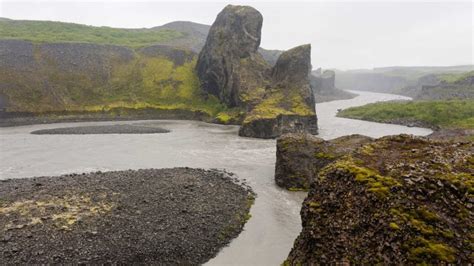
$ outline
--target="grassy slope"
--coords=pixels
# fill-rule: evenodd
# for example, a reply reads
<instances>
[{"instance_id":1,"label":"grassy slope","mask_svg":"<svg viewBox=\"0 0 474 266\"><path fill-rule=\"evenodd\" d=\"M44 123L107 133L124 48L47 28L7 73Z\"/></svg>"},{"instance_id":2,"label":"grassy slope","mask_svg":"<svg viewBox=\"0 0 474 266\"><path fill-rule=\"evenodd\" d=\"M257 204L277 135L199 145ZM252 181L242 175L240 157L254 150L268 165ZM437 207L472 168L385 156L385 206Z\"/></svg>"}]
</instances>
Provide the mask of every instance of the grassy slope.
<instances>
[{"instance_id":1,"label":"grassy slope","mask_svg":"<svg viewBox=\"0 0 474 266\"><path fill-rule=\"evenodd\" d=\"M366 106L348 108L339 112L338 116L342 117L366 120L380 122L407 121L417 121L433 127L448 128L457 128L474 129L474 100L448 100L446 101L426 101L404 102L383 102L365 105Z\"/></svg>"},{"instance_id":2,"label":"grassy slope","mask_svg":"<svg viewBox=\"0 0 474 266\"><path fill-rule=\"evenodd\" d=\"M471 72L457 73L449 73L439 74L439 79L448 83L455 83L474 75L474 71L469 71Z\"/></svg>"},{"instance_id":3,"label":"grassy slope","mask_svg":"<svg viewBox=\"0 0 474 266\"><path fill-rule=\"evenodd\" d=\"M184 34L176 31L164 29L160 30L148 29L124 29L105 27L96 27L70 23L42 21L5 20L7 21L0 21L0 38L5 39L17 39L26 40L38 43L57 42L74 42L118 45L130 47L141 47L156 44L180 37Z\"/></svg>"},{"instance_id":4,"label":"grassy slope","mask_svg":"<svg viewBox=\"0 0 474 266\"><path fill-rule=\"evenodd\" d=\"M111 77L106 83L97 81L87 73L65 73L55 67L43 69L27 78L17 73L8 73L3 79L14 84L20 84L21 90L14 88L4 91L15 104L11 111L25 111L39 113L44 112L67 111L112 111L116 108L142 109L146 108L163 109L177 109L203 112L225 123L230 122L241 114L233 110L228 110L214 97L204 97L200 92L198 79L194 71L195 61L189 62L181 66L176 66L169 60L163 57L146 57L137 53L135 58L132 62L125 64L115 64L111 66ZM0 22L0 39L18 39L30 41L34 43L50 43L61 42L107 44L138 48L160 43L181 37L183 33L166 29L122 29L106 27L96 27L70 23L43 21L28 21L6 20ZM48 90L43 89L35 84L41 84L44 77L53 84L54 95Z\"/></svg>"}]
</instances>

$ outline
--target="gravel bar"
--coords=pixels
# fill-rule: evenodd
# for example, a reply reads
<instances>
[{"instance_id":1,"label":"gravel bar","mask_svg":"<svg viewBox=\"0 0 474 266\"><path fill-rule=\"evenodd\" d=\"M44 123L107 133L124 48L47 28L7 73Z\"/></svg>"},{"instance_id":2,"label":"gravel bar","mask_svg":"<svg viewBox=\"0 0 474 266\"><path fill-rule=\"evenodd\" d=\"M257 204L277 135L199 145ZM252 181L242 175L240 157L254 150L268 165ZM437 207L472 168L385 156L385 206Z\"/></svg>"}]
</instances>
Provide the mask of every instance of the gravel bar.
<instances>
[{"instance_id":1,"label":"gravel bar","mask_svg":"<svg viewBox=\"0 0 474 266\"><path fill-rule=\"evenodd\" d=\"M43 135L45 134L49 135L56 134L66 135L97 134L144 134L167 133L171 131L158 127L154 127L135 125L120 124L118 125L110 125L90 126L68 127L63 128L45 129L33 131L32 130L31 134Z\"/></svg>"},{"instance_id":2,"label":"gravel bar","mask_svg":"<svg viewBox=\"0 0 474 266\"><path fill-rule=\"evenodd\" d=\"M170 169L150 169L74 174L52 177L42 177L4 180L0 181L0 264L57 264L74 263L99 264L108 263L127 264L131 263L174 264L202 264L215 256L221 248L240 233L249 217L249 210L253 202L254 194L249 187L239 183L233 174L221 171L186 168L174 168Z\"/></svg>"}]
</instances>

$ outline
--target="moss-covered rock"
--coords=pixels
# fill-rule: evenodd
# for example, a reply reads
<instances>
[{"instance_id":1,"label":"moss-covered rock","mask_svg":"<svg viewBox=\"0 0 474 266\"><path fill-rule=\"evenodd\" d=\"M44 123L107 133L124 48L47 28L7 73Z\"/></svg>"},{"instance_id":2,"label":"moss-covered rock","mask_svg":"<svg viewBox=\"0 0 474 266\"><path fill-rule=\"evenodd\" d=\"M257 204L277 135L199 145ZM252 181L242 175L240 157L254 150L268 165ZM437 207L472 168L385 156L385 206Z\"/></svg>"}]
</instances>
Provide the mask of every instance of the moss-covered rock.
<instances>
[{"instance_id":1,"label":"moss-covered rock","mask_svg":"<svg viewBox=\"0 0 474 266\"><path fill-rule=\"evenodd\" d=\"M242 6L228 5L219 13L215 21L211 27L205 44L199 56L196 68L201 84L203 90L217 97L229 107L236 107L242 105L240 95L246 87L246 82L264 82L259 76L266 68L266 63L258 52L257 52L260 44L263 19L261 13L249 6ZM240 75L250 76L250 79L246 79ZM256 72L250 68L259 68Z\"/></svg>"},{"instance_id":2,"label":"moss-covered rock","mask_svg":"<svg viewBox=\"0 0 474 266\"><path fill-rule=\"evenodd\" d=\"M317 120L315 112L315 108L314 95L309 80L309 75L311 68L310 45L302 45L284 52L280 56L272 70L272 75L270 83L270 88L266 90L261 100L254 106L250 110L245 119L239 132L241 136L253 137L262 135L268 138L274 138L286 133L300 133L304 132L313 134L317 134Z\"/></svg>"},{"instance_id":3,"label":"moss-covered rock","mask_svg":"<svg viewBox=\"0 0 474 266\"><path fill-rule=\"evenodd\" d=\"M314 108L314 96L309 81L309 74L311 70L310 45L303 45L281 53L273 68L266 62L258 51L261 39L262 15L252 7L227 5L219 14L210 29L208 37L199 57L196 67L201 84L201 88L208 93L217 97L228 107L246 109L246 114L239 135L249 137L274 138L286 132L309 132L313 134L317 134L317 121Z\"/></svg>"},{"instance_id":4,"label":"moss-covered rock","mask_svg":"<svg viewBox=\"0 0 474 266\"><path fill-rule=\"evenodd\" d=\"M281 187L291 190L308 190L319 172L324 167L342 156L367 143L373 140L372 138L360 135L354 135L346 136L327 141L309 134L286 134L279 138L277 142L275 177L276 184Z\"/></svg>"},{"instance_id":5,"label":"moss-covered rock","mask_svg":"<svg viewBox=\"0 0 474 266\"><path fill-rule=\"evenodd\" d=\"M303 229L287 259L286 264L293 265L307 265L336 263L371 264L441 264L446 263L465 264L472 263L473 257L474 228L472 222L474 218L473 206L474 190L474 146L472 142L441 142L405 135L382 138L361 147L328 165L320 172L305 201L301 212Z\"/></svg>"}]
</instances>

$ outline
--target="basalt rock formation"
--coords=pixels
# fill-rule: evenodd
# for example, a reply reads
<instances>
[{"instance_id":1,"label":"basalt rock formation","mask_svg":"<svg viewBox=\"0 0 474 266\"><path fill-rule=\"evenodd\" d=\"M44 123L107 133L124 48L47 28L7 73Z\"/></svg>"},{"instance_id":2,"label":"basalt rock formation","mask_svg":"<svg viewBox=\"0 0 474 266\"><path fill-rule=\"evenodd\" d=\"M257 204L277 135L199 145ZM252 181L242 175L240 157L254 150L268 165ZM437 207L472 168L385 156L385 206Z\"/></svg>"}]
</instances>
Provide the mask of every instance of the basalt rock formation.
<instances>
[{"instance_id":1,"label":"basalt rock formation","mask_svg":"<svg viewBox=\"0 0 474 266\"><path fill-rule=\"evenodd\" d=\"M240 94L245 92L250 84L246 84L246 80L242 79L241 72L247 72L245 74L250 75L252 80L258 80L258 72L264 71L265 63L263 59L257 52L261 39L261 31L263 19L262 15L256 10L250 7L228 5L219 13L215 21L211 27L205 44L200 54L196 67L197 73L201 82L201 86L203 90L218 97L220 100L230 107L235 107L241 105ZM256 66L256 69L249 69L245 66ZM254 84L258 86L262 84Z\"/></svg>"},{"instance_id":2,"label":"basalt rock formation","mask_svg":"<svg viewBox=\"0 0 474 266\"><path fill-rule=\"evenodd\" d=\"M320 69L319 68L320 71L313 72L313 80L314 84L311 85L313 85L313 89L318 92L326 90L331 90L335 88L335 72L331 70L325 70L322 74Z\"/></svg>"},{"instance_id":3,"label":"basalt rock formation","mask_svg":"<svg viewBox=\"0 0 474 266\"><path fill-rule=\"evenodd\" d=\"M473 203L474 189L473 185L474 171L474 146L472 142L440 142L418 137L402 135L382 138L361 147L330 164L320 171L305 200L301 212L303 229L297 239L284 265L357 264L401 264L405 265L424 264L432 265L449 264L467 264L472 263L474 232L472 225L474 217Z\"/></svg>"},{"instance_id":4,"label":"basalt rock formation","mask_svg":"<svg viewBox=\"0 0 474 266\"><path fill-rule=\"evenodd\" d=\"M355 97L356 95L347 91L342 90L335 87L335 75L336 77L335 71L331 70L326 70L323 72L320 68L312 72L312 75L310 75L310 83L317 103L331 101L335 100L350 99Z\"/></svg>"},{"instance_id":5,"label":"basalt rock formation","mask_svg":"<svg viewBox=\"0 0 474 266\"><path fill-rule=\"evenodd\" d=\"M275 177L275 181L278 186L291 190L308 190L318 174L320 170L337 159L351 152L357 148L372 141L372 138L360 135L353 135L340 137L332 140L327 141L309 134L286 134L277 139L277 143Z\"/></svg>"},{"instance_id":6,"label":"basalt rock formation","mask_svg":"<svg viewBox=\"0 0 474 266\"><path fill-rule=\"evenodd\" d=\"M265 138L274 138L287 133L305 132L313 134L317 134L317 118L315 114L315 107L314 96L309 81L309 74L311 70L310 45L302 45L289 50L282 53L271 71L270 87L266 89L260 102L257 103L248 113L239 132L240 136L257 136Z\"/></svg>"},{"instance_id":7,"label":"basalt rock formation","mask_svg":"<svg viewBox=\"0 0 474 266\"><path fill-rule=\"evenodd\" d=\"M250 7L229 5L218 15L210 30L205 44L199 56L196 68L201 84L201 88L206 92L217 97L230 108L240 108L245 110L245 118L239 134L246 137L275 138L282 134L290 132L304 132L317 133L317 121L314 109L314 98L309 81L309 74L311 70L310 45L303 45L282 53L278 58L273 68L266 62L258 51L261 37L261 30L263 19L258 11Z\"/></svg>"}]
</instances>

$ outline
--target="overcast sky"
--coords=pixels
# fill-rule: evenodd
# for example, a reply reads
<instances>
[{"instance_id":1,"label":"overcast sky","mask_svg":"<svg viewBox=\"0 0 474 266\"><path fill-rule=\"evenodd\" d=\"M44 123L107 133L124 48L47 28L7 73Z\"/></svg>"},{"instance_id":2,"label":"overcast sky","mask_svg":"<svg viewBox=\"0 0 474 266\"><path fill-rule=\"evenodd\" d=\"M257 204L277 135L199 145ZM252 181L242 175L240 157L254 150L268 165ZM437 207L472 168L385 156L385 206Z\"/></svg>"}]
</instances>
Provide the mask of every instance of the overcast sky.
<instances>
[{"instance_id":1,"label":"overcast sky","mask_svg":"<svg viewBox=\"0 0 474 266\"><path fill-rule=\"evenodd\" d=\"M389 66L443 65L473 64L474 28L473 14L474 10L472 1L457 2L449 1L442 2L388 1L371 2L351 1L338 2L320 1L316 2L228 1L201 2L197 1L188 2L178 1L171 2L155 1L73 1L36 1L0 0L0 16L14 19L47 20L70 22L99 26L106 26L130 28L158 26L171 21L184 20L208 24L212 24L218 12L227 4L245 4L253 6L263 14L262 47L269 49L286 49L305 43L312 43L312 62L314 67L349 69Z\"/></svg>"}]
</instances>

